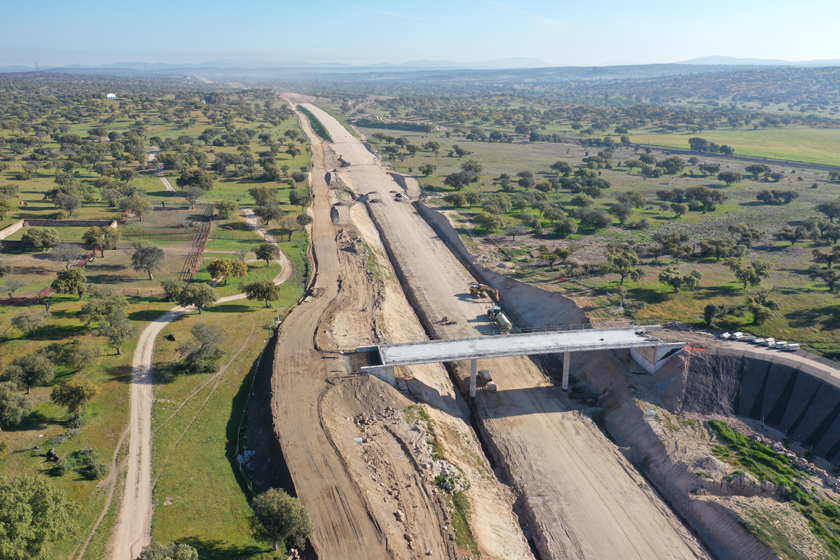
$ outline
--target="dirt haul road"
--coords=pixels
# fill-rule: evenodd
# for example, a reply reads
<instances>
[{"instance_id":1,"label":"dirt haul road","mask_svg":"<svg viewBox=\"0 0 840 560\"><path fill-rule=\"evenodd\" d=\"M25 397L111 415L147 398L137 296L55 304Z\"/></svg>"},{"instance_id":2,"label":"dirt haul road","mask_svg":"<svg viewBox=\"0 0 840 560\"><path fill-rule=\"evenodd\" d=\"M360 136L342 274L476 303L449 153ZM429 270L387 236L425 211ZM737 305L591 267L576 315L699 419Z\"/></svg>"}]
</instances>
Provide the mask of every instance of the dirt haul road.
<instances>
[{"instance_id":1,"label":"dirt haul road","mask_svg":"<svg viewBox=\"0 0 840 560\"><path fill-rule=\"evenodd\" d=\"M470 457L456 464L481 497L474 510L487 521L476 536L481 551L490 559L533 560L512 509L513 493L497 482L480 458L482 452L465 413L460 410L445 370L438 365L416 368L412 393L440 407L436 409L420 405L429 419L402 393L373 377L348 377L341 351L385 340L411 340L424 334L415 315L402 294L373 224L362 205L334 207L340 193L326 185L325 172L337 163L331 151L320 144L304 120L303 127L313 141L313 201L312 248L317 274L302 303L287 316L279 330L271 383L273 426L297 495L310 512L316 528L310 539L320 559L461 558L465 552L458 549L450 510L434 479L453 464L434 456L441 453ZM433 450L431 441L438 441L438 451Z\"/></svg>"},{"instance_id":2,"label":"dirt haul road","mask_svg":"<svg viewBox=\"0 0 840 560\"><path fill-rule=\"evenodd\" d=\"M683 559L708 557L697 542L612 443L606 439L591 420L570 409L536 365L526 357L484 361L478 365L492 370L500 392L479 398L479 416L520 498L537 546L543 558L587 559ZM467 283L474 281L410 204L395 201L394 191L402 190L361 142L349 134L335 119L311 104L305 105L329 131L334 149L344 163L337 176L357 193L368 194L380 200L369 205L396 264L404 273L409 290L438 337L474 336L491 330L484 313L491 303L470 298L467 293Z\"/></svg>"},{"instance_id":3,"label":"dirt haul road","mask_svg":"<svg viewBox=\"0 0 840 560\"><path fill-rule=\"evenodd\" d=\"M312 182L313 201L312 250L317 266L315 278L308 295L288 316L280 328L277 345L280 350L276 353L272 383L272 407L275 427L297 494L310 513L316 528L310 540L321 559L356 558L383 559L390 558L388 542L369 509L366 498L352 479L343 458L335 449L322 424L321 401L330 386L324 381L342 374L341 355L336 352L323 352L315 347L331 349L330 330L323 328L322 317L330 317L343 308L361 315L367 291L363 285L355 285L352 278L341 278L342 266L341 259L350 254L340 255L339 243L346 240L330 220L329 191L322 174L315 173ZM323 169L323 151L320 145L312 144L313 170ZM440 553L444 544L439 538L437 544L427 538L422 543ZM371 324L354 329L355 334L369 329Z\"/></svg>"}]
</instances>

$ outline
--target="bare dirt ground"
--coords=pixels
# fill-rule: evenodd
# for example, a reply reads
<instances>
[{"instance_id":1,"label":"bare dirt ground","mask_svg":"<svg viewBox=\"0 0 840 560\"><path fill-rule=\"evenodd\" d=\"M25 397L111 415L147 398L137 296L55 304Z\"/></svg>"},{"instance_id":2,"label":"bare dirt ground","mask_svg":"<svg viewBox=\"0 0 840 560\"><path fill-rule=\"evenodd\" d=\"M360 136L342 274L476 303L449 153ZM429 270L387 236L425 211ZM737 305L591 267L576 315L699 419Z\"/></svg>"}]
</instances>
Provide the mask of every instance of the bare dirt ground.
<instances>
[{"instance_id":1,"label":"bare dirt ground","mask_svg":"<svg viewBox=\"0 0 840 560\"><path fill-rule=\"evenodd\" d=\"M597 401L607 428L636 464L643 464L647 479L671 500L672 505L691 525L717 557L722 559L827 558L831 556L809 529L807 521L791 504L780 500L776 484L760 480L715 456L715 447L721 444L707 424L708 420L723 420L739 432L780 443L803 459L808 449L788 440L786 435L758 421L723 413L727 406L725 397L711 389L692 385L690 398L704 401L703 413L685 411L684 399L689 397L688 378L700 375L692 364L713 349L726 348L748 356L780 354L789 362L799 362L805 367L827 371L830 367L803 356L758 348L743 342L724 342L697 333L662 330L657 336L665 340L687 342L691 349L673 358L655 375L649 375L632 366L627 351L592 353L586 363L573 368L577 378L572 391L592 391L603 396ZM837 493L830 487L836 479L830 474L834 465L815 457L815 472L802 471L801 482L828 500L836 500ZM778 551L786 549L799 555L791 556Z\"/></svg>"},{"instance_id":2,"label":"bare dirt ground","mask_svg":"<svg viewBox=\"0 0 840 560\"><path fill-rule=\"evenodd\" d=\"M441 441L444 455L470 455L457 466L475 479L475 487L486 492L488 527L505 546L491 547L491 558L532 559L510 506L514 498L482 463L480 447L456 399L443 367L417 369L416 375L439 387L439 392L420 380L415 385L430 400L447 403L438 410L426 407L435 427L406 417L405 411L414 401L376 378L348 376L341 353L361 345L424 334L401 292L378 236L363 206L356 205L333 222L330 209L341 193L329 188L324 178L326 171L339 164L303 123L313 143L313 198L312 249L316 267L314 280L302 303L289 314L279 330L272 382L273 425L297 495L309 510L316 528L310 540L319 558L462 558L467 552L458 548L447 502L433 481L442 465L431 459L430 428Z\"/></svg>"},{"instance_id":3,"label":"bare dirt ground","mask_svg":"<svg viewBox=\"0 0 840 560\"><path fill-rule=\"evenodd\" d=\"M515 497L509 488L495 478L489 468L477 437L470 424L468 407L454 387L445 368L440 364L424 364L402 369L408 394L423 405L424 409L436 426L434 433L446 461L454 465L468 482L471 487L466 493L471 505L471 528L479 549L489 559L534 559L517 520L512 512ZM382 303L380 325L385 342L423 341L427 337L413 309L409 304L390 264L380 237L364 206L356 203L350 210L350 215L366 243L379 272L376 277L384 286L385 297ZM431 466L427 455L421 453L417 460L425 470L427 482L440 473ZM449 526L448 521L441 529Z\"/></svg>"},{"instance_id":4,"label":"bare dirt ground","mask_svg":"<svg viewBox=\"0 0 840 560\"><path fill-rule=\"evenodd\" d=\"M522 504L543 558L707 558L702 548L594 423L568 406L535 364L527 358L513 358L478 364L492 370L500 392L478 397L479 416L497 449ZM393 191L401 190L369 152L326 113L311 105L306 106L330 131L335 152L348 164L338 172L342 180L359 194L373 193L371 208L395 261L407 280L409 296L433 326L434 334L443 337L473 336L493 330L484 315L490 300L473 300L467 293L467 283L474 281L409 204L395 201Z\"/></svg>"},{"instance_id":5,"label":"bare dirt ground","mask_svg":"<svg viewBox=\"0 0 840 560\"><path fill-rule=\"evenodd\" d=\"M151 455L152 449L151 414L154 398L152 384L152 367L156 338L167 324L196 308L177 306L147 326L141 333L133 359L130 403L131 409L128 431L129 447L126 459L127 467L123 498L111 539L109 557L115 560L135 559L151 540L152 504ZM259 226L251 210L244 210L244 217L251 227L272 244L275 240ZM281 251L281 272L274 280L278 285L290 277L292 270L291 263ZM109 496L102 514L91 534L97 530L99 523L110 508L118 476L110 480ZM246 298L244 293L218 299L217 304ZM84 556L84 547L79 557Z\"/></svg>"}]
</instances>

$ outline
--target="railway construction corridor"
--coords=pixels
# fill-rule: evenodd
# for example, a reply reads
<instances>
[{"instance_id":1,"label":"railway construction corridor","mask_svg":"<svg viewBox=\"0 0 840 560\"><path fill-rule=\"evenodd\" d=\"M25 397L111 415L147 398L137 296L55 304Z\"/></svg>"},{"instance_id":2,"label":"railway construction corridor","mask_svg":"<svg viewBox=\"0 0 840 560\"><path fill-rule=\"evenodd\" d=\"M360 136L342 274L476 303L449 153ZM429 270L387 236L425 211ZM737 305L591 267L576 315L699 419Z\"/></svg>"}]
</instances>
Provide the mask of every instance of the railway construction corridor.
<instances>
[{"instance_id":1,"label":"railway construction corridor","mask_svg":"<svg viewBox=\"0 0 840 560\"><path fill-rule=\"evenodd\" d=\"M709 558L705 551L611 441L607 439L590 419L569 408L558 392L532 360L526 357L497 358L491 362L498 393L478 396L477 421L488 438L505 475L519 497L521 508L542 558L586 559L674 559ZM395 201L392 192L401 189L374 155L331 116L310 103L305 105L331 133L332 148L346 164L337 174L354 191L380 200L369 205L395 268L399 271L418 312L432 328L431 335L442 338L466 338L488 332L485 312L490 305L465 296L468 284L475 281L414 208L408 203Z\"/></svg>"}]
</instances>

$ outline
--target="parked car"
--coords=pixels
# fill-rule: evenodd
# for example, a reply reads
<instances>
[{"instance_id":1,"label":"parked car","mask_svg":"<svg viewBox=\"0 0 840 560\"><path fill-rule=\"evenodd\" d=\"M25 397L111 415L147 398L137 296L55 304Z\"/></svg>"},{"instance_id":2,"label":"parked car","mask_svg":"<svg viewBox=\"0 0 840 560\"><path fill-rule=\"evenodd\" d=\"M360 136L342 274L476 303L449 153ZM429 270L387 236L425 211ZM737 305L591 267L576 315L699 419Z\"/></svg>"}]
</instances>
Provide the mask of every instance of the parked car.
<instances>
[{"instance_id":1,"label":"parked car","mask_svg":"<svg viewBox=\"0 0 840 560\"><path fill-rule=\"evenodd\" d=\"M778 341L777 343L776 341L775 348L778 349L785 349L788 345L789 344L785 341Z\"/></svg>"},{"instance_id":2,"label":"parked car","mask_svg":"<svg viewBox=\"0 0 840 560\"><path fill-rule=\"evenodd\" d=\"M800 344L796 343L789 343L785 349L787 351L796 351L800 349L801 348Z\"/></svg>"},{"instance_id":3,"label":"parked car","mask_svg":"<svg viewBox=\"0 0 840 560\"><path fill-rule=\"evenodd\" d=\"M774 347L776 342L774 338L767 338L766 340L765 338L764 346L769 347Z\"/></svg>"}]
</instances>

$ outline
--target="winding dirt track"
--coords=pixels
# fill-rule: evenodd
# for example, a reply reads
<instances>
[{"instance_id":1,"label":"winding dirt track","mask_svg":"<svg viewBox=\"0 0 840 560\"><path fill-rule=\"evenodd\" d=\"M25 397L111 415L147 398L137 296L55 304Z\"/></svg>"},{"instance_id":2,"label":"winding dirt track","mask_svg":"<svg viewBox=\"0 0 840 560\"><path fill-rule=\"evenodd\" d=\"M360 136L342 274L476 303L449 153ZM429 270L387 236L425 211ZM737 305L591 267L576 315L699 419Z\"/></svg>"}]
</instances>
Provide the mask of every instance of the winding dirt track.
<instances>
[{"instance_id":1,"label":"winding dirt track","mask_svg":"<svg viewBox=\"0 0 840 560\"><path fill-rule=\"evenodd\" d=\"M305 299L286 318L278 334L277 347L284 349L276 353L272 383L272 408L275 428L296 488L303 503L308 508L317 528L310 540L321 559L359 559L382 560L390 558L381 531L369 513L364 498L350 478L341 457L335 452L321 424L319 401L329 387L325 382L339 366L334 360L341 357L316 350L316 339L323 329L319 329L323 317L338 299L354 291L348 282L339 282L341 267L336 231L330 217L329 189L323 177L324 161L324 147L315 141L312 146L313 173L311 183L313 196L312 251L317 265L314 280Z\"/></svg>"},{"instance_id":2,"label":"winding dirt track","mask_svg":"<svg viewBox=\"0 0 840 560\"><path fill-rule=\"evenodd\" d=\"M125 488L121 506L111 539L109 558L115 560L130 560L136 558L151 539L152 513L152 498L151 459L152 447L151 412L153 403L152 374L153 361L156 338L167 324L196 308L177 306L152 322L141 333L134 356L131 386L131 408L128 432L129 442ZM270 243L276 242L257 222L257 218L250 209L243 209L243 217L253 229ZM283 283L290 277L292 270L291 263L281 251L281 257L277 262L281 264L281 273L273 280L277 284ZM217 304L244 299L244 293L218 299ZM102 518L110 507L113 494L110 494Z\"/></svg>"},{"instance_id":3,"label":"winding dirt track","mask_svg":"<svg viewBox=\"0 0 840 560\"><path fill-rule=\"evenodd\" d=\"M483 361L478 367L491 367L499 392L480 396L477 403L480 419L502 461L508 478L519 495L542 558L585 559L691 559L708 557L703 549L621 453L588 418L571 409L533 361L525 357ZM472 278L410 204L395 201L392 192L402 190L361 142L349 134L333 117L313 105L304 105L321 121L331 134L332 147L345 163L337 175L359 194L370 193L380 201L370 205L395 262L402 271L419 310L434 327L435 335L443 337L475 336L489 328L483 311L489 306L464 294ZM445 315L455 325L443 326L440 320ZM344 558L365 557L348 555Z\"/></svg>"}]
</instances>

